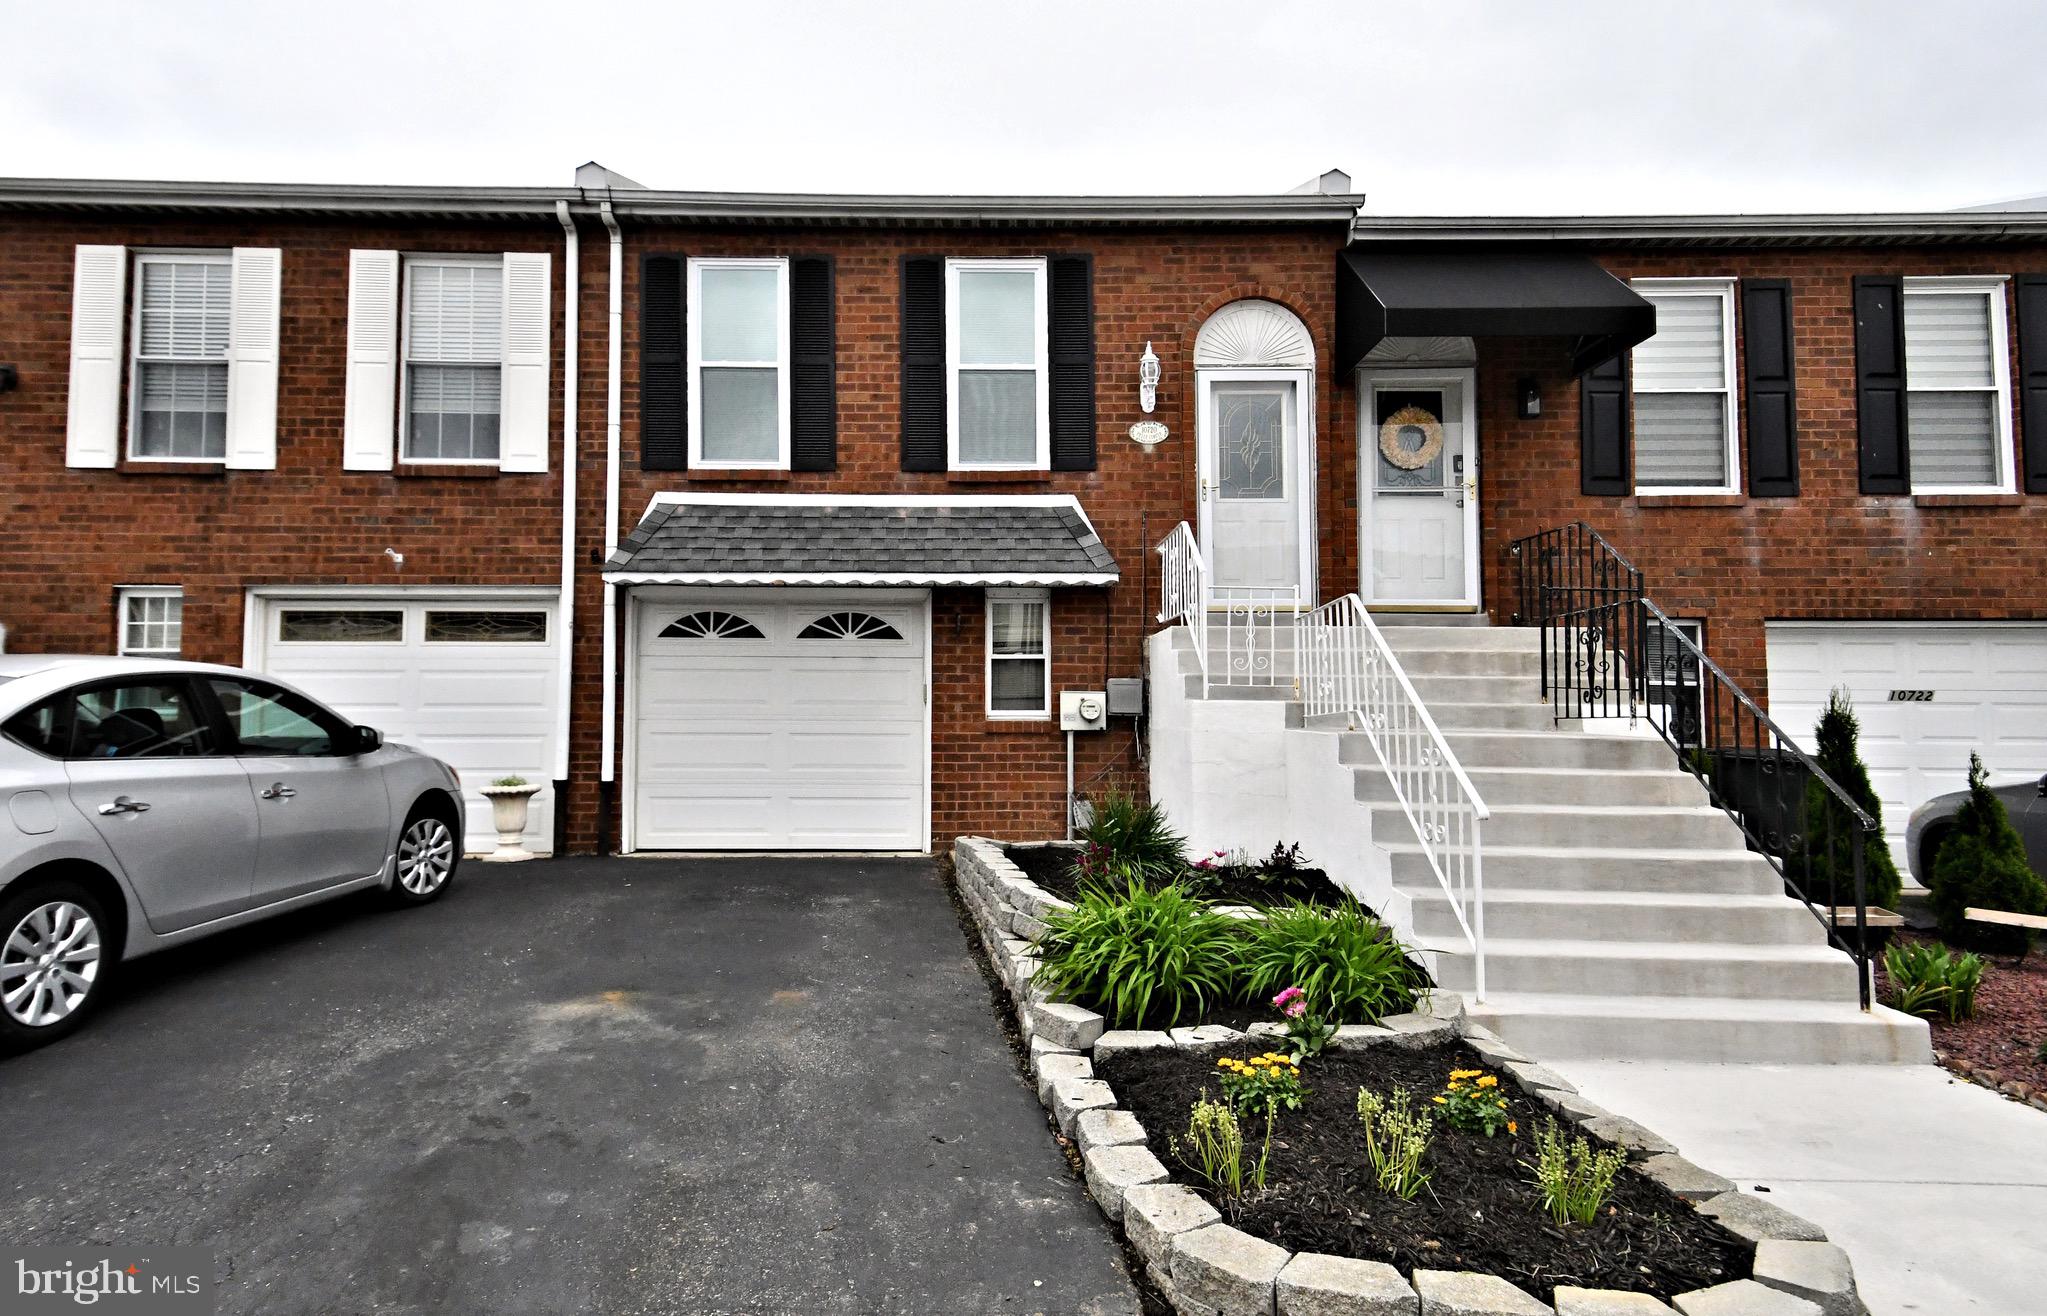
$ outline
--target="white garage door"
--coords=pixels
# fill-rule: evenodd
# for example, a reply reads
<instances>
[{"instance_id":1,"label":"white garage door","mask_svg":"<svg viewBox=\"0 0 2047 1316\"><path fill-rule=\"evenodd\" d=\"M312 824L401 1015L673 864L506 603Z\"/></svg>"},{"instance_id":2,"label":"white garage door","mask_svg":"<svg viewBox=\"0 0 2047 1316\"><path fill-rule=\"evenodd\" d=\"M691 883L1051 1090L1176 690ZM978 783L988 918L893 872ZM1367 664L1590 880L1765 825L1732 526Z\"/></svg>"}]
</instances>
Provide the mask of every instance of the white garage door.
<instances>
[{"instance_id":1,"label":"white garage door","mask_svg":"<svg viewBox=\"0 0 2047 1316\"><path fill-rule=\"evenodd\" d=\"M636 849L924 850L927 845L926 603L921 597L877 596L874 591L832 594L785 590L767 594L725 593L638 599L632 775L633 835Z\"/></svg>"},{"instance_id":2,"label":"white garage door","mask_svg":"<svg viewBox=\"0 0 2047 1316\"><path fill-rule=\"evenodd\" d=\"M469 850L486 850L495 842L488 801L476 791L498 777L517 775L545 787L532 801L526 834L528 849L551 850L554 806L552 790L559 654L554 595L513 598L415 595L263 596L257 614L260 639L250 664L303 688L357 722L378 728L388 740L413 746L451 763L463 780Z\"/></svg>"},{"instance_id":3,"label":"white garage door","mask_svg":"<svg viewBox=\"0 0 2047 1316\"><path fill-rule=\"evenodd\" d=\"M2047 770L2047 626L2032 624L1930 624L1770 623L1766 631L1770 710L1775 720L1811 750L1813 729L1833 686L1847 686L1861 722L1861 752L1884 808L1884 824L1902 871L1904 830L1911 811L1929 798L1965 787L1970 752L1980 753L1994 784L2036 779Z\"/></svg>"}]
</instances>

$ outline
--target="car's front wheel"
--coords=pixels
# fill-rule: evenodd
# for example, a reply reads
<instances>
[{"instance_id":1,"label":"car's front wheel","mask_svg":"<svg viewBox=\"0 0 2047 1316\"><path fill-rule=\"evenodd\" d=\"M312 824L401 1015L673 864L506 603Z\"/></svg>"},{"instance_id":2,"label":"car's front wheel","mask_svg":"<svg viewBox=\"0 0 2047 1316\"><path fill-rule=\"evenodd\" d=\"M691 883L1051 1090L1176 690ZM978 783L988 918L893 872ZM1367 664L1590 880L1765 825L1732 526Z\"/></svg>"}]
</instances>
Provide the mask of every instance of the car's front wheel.
<instances>
[{"instance_id":1,"label":"car's front wheel","mask_svg":"<svg viewBox=\"0 0 2047 1316\"><path fill-rule=\"evenodd\" d=\"M76 881L63 878L31 881L0 899L0 988L0 1050L21 1051L55 1041L81 1027L106 990L109 964L117 949L107 943L108 920L100 899Z\"/></svg>"},{"instance_id":2,"label":"car's front wheel","mask_svg":"<svg viewBox=\"0 0 2047 1316\"><path fill-rule=\"evenodd\" d=\"M441 895L452 880L461 857L454 828L442 813L427 807L415 807L400 835L391 895L399 904L412 905L428 903Z\"/></svg>"}]
</instances>

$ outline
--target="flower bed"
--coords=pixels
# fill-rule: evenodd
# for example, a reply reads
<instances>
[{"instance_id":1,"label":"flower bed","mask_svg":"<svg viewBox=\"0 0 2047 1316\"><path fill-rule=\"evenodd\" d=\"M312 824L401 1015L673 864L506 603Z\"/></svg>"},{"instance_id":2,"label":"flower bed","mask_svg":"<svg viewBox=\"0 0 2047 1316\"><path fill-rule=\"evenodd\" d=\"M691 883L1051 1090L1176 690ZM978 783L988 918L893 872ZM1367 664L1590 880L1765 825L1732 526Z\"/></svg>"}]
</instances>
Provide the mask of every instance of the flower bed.
<instances>
[{"instance_id":1,"label":"flower bed","mask_svg":"<svg viewBox=\"0 0 2047 1316\"><path fill-rule=\"evenodd\" d=\"M1465 1020L1458 996L1437 991L1409 1013L1336 1029L1328 1052L1309 1061L1304 1120L1336 1130L1342 1117L1315 1104L1315 1065L1328 1064L1330 1095L1409 1072L1399 1049L1411 1050L1430 1084L1449 1079L1447 1064L1511 1075L1510 1114L1548 1110L1575 1136L1624 1149L1631 1166L1609 1200L1630 1222L1591 1215L1588 1225L1558 1225L1539 1212L1528 1218L1526 1189L1497 1162L1508 1155L1506 1142L1437 1164L1425 1153L1419 1166L1466 1210L1508 1216L1496 1235L1478 1221L1417 1218L1397 1194L1338 1218L1338 1190L1354 1177L1359 1148L1276 1128L1268 1176L1272 1211L1309 1217L1318 1199L1329 1208L1282 1244L1235 1226L1170 1168L1153 1139L1188 1129L1189 1111L1169 1112L1224 1057L1286 1046L1284 1025L1269 1018L1248 1035L1226 1026L1179 1027L1166 1031L1110 1031L1102 1014L1048 996L1029 942L1064 903L1027 878L992 840L961 837L952 853L958 889L1011 1001L1028 1051L1031 1080L1062 1138L1079 1148L1092 1197L1143 1260L1145 1275L1181 1316L1384 1316L1388 1313L1536 1316L1657 1310L1644 1285L1693 1282L1678 1263L1712 1265L1715 1225L1738 1240L1725 1273L1749 1275L1670 1296L1680 1312L1845 1316L1863 1314L1848 1258L1818 1227L1682 1159L1652 1131L1587 1101L1567 1082ZM1520 1231L1563 1237L1557 1268L1503 1250L1517 1216ZM1144 1092L1153 1066L1169 1076L1180 1061L1156 1061L1122 1073L1133 1053L1185 1056L1185 1081L1160 1078L1162 1096ZM1563 1280L1618 1270L1629 1256L1638 1268L1623 1289L1588 1289ZM1501 1275L1519 1265L1530 1287L1547 1291L1555 1306ZM1647 1255L1677 1239L1678 1261ZM1511 1138L1532 1138L1528 1122L1517 1118ZM1148 1121L1135 1109L1149 1100L1157 1108ZM1294 1188L1282 1184L1289 1165L1296 1167ZM1485 1178L1485 1156L1503 1173ZM1131 1085L1128 1097L1107 1077Z\"/></svg>"},{"instance_id":2,"label":"flower bed","mask_svg":"<svg viewBox=\"0 0 2047 1316\"><path fill-rule=\"evenodd\" d=\"M1307 865L1283 870L1266 863L1222 864L1228 856L1212 855L1188 867L1187 873L1199 879L1195 884L1203 896L1224 905L1257 905L1277 900L1294 899L1334 908L1344 903L1348 895L1321 870ZM1069 902L1077 897L1085 879L1077 866L1082 852L1078 846L1059 842L1009 846L1007 854L1020 870L1047 893Z\"/></svg>"},{"instance_id":3,"label":"flower bed","mask_svg":"<svg viewBox=\"0 0 2047 1316\"><path fill-rule=\"evenodd\" d=\"M1417 1049L1385 1046L1314 1056L1299 1067L1306 1094L1299 1110L1276 1110L1264 1187L1224 1214L1240 1230L1290 1250L1382 1260L1407 1275L1418 1269L1470 1270L1496 1275L1547 1301L1558 1285L1643 1292L1663 1298L1749 1276L1753 1248L1637 1171L1622 1171L1594 1224L1553 1224L1527 1165L1535 1160L1535 1131L1554 1115L1508 1077L1504 1082L1463 1042L1444 1042ZM1477 1070L1481 1077L1460 1079L1462 1089L1491 1077L1514 1127L1495 1136L1463 1132L1437 1118L1421 1168L1429 1180L1411 1200L1377 1189L1364 1147L1356 1097L1361 1087L1387 1097L1398 1086L1428 1107L1453 1074ZM1094 1070L1147 1132L1146 1145L1171 1176L1214 1202L1217 1194L1183 1160L1190 1106L1205 1092L1216 1094L1217 1057L1251 1057L1257 1048L1241 1043L1212 1049L1150 1048L1123 1051L1097 1061ZM1253 1113L1243 1118L1247 1158L1254 1156L1263 1121Z\"/></svg>"},{"instance_id":4,"label":"flower bed","mask_svg":"<svg viewBox=\"0 0 2047 1316\"><path fill-rule=\"evenodd\" d=\"M1982 979L1974 990L1973 1016L1956 1020L1937 1001L1923 1011L1930 1023L1936 1058L1948 1069L2047 1112L2047 995L2047 955L2035 953L2016 960L2004 954L1985 953L1982 960ZM1887 963L1877 960L1877 990L1882 1000L1900 1006ZM1900 932L1895 943L1906 947L1930 944L1933 939L1917 932Z\"/></svg>"}]
</instances>

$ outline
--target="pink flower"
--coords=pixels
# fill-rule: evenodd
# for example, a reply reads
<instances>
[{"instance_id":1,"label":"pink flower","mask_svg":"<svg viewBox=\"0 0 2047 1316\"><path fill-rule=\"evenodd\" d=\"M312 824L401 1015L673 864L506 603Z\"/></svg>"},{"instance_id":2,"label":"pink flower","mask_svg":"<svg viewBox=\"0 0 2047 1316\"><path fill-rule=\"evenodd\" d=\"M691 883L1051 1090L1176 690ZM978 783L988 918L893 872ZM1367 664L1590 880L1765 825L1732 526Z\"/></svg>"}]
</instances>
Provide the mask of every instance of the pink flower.
<instances>
[{"instance_id":1,"label":"pink flower","mask_svg":"<svg viewBox=\"0 0 2047 1316\"><path fill-rule=\"evenodd\" d=\"M1290 1005L1297 1002L1305 1003L1305 992L1297 986L1289 986L1272 998L1272 1005L1284 1011L1288 1010Z\"/></svg>"},{"instance_id":2,"label":"pink flower","mask_svg":"<svg viewBox=\"0 0 2047 1316\"><path fill-rule=\"evenodd\" d=\"M1307 1007L1305 999L1298 999L1281 1008L1283 1013L1290 1019L1297 1019L1305 1014Z\"/></svg>"}]
</instances>

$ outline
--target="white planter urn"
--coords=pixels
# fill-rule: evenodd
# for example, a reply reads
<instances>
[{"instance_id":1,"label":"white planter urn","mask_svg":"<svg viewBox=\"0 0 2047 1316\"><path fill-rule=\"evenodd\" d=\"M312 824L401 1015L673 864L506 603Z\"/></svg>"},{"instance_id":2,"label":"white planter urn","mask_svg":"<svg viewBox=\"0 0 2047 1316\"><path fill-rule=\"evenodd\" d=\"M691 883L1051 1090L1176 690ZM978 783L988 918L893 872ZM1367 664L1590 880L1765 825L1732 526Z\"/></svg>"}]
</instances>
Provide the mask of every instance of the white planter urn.
<instances>
[{"instance_id":1,"label":"white planter urn","mask_svg":"<svg viewBox=\"0 0 2047 1316\"><path fill-rule=\"evenodd\" d=\"M498 834L498 848L483 859L488 862L518 862L536 858L533 853L523 847L522 838L528 819L531 797L542 789L540 785L529 783L519 785L482 787L480 793L492 801L493 825Z\"/></svg>"}]
</instances>

